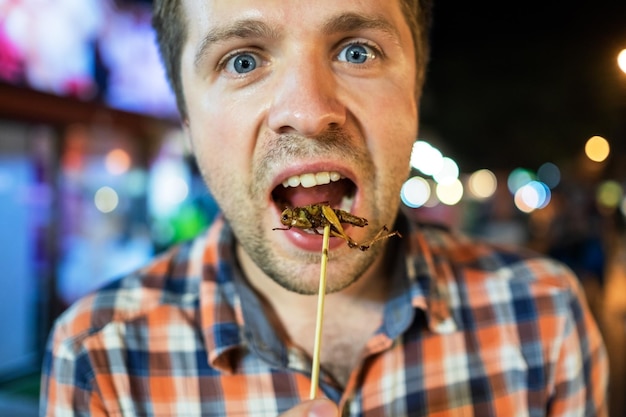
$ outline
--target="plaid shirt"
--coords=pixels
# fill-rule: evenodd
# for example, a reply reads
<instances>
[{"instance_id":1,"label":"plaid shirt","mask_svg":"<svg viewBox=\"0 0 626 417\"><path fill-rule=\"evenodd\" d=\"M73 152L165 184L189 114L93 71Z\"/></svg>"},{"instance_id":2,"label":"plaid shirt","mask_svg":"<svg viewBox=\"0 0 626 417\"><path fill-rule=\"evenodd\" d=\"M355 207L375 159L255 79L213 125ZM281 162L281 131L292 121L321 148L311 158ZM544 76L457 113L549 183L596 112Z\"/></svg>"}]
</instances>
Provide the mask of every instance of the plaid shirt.
<instances>
[{"instance_id":1,"label":"plaid shirt","mask_svg":"<svg viewBox=\"0 0 626 417\"><path fill-rule=\"evenodd\" d=\"M404 238L393 243L398 245L396 268L390 274L395 290L386 306L383 323L367 344L361 360L345 387L336 386L326 374L320 377L320 393L340 404L345 416L606 416L607 359L604 347L575 277L561 265L534 255L480 244L435 227L418 226L400 218ZM262 313L258 299L246 284L234 259L232 231L222 219L217 220L203 237L168 251L145 269L117 281L76 303L59 319L52 334L44 364L41 409L41 416L275 416L309 397L311 360L300 349L284 346Z\"/></svg>"}]
</instances>

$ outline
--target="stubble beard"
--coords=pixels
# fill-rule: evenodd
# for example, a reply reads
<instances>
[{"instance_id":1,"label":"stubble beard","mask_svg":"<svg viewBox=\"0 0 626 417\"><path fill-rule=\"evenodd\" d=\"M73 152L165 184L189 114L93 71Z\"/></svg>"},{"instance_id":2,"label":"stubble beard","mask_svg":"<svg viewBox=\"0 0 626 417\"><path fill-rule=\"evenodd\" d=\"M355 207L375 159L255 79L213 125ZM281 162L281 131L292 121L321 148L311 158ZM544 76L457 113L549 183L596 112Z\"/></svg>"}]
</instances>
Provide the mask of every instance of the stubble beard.
<instances>
[{"instance_id":1,"label":"stubble beard","mask_svg":"<svg viewBox=\"0 0 626 417\"><path fill-rule=\"evenodd\" d=\"M313 254L303 251L295 256L288 259L278 258L275 253L267 243L267 240L254 240L240 241L245 251L261 270L275 282L282 287L297 294L310 295L317 294L319 288L320 266L321 254ZM382 245L371 248L365 252L354 249L342 248L335 252L330 252L327 270L327 283L326 292L331 293L340 291L358 280L368 269L380 253ZM322 240L320 237L320 253Z\"/></svg>"}]
</instances>

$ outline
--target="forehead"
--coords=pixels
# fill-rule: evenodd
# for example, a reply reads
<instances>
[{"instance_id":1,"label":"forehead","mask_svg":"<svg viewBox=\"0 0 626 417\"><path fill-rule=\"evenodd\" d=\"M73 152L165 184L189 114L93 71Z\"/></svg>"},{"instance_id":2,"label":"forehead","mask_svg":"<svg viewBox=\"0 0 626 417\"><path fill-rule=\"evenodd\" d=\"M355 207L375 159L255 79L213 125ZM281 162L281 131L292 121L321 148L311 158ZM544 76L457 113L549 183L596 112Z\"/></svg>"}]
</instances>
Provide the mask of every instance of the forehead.
<instances>
[{"instance_id":1,"label":"forehead","mask_svg":"<svg viewBox=\"0 0 626 417\"><path fill-rule=\"evenodd\" d=\"M404 29L409 30L402 13L401 0L315 0L311 1L297 0L182 0L188 25L188 34L192 40L196 36L204 36L207 32L238 22L250 22L257 21L266 23L269 27L292 34L323 29L327 30L330 21L341 15L363 16L370 21L377 21L396 31L399 38Z\"/></svg>"}]
</instances>

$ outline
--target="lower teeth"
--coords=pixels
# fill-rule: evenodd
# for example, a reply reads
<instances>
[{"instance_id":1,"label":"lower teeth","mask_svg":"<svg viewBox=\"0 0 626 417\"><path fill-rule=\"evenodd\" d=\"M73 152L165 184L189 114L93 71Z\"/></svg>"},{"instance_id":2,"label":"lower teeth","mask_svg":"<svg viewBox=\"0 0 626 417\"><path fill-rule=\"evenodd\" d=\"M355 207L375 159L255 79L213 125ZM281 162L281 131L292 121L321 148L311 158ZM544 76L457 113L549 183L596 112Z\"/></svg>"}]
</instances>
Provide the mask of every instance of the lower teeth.
<instances>
[{"instance_id":1,"label":"lower teeth","mask_svg":"<svg viewBox=\"0 0 626 417\"><path fill-rule=\"evenodd\" d=\"M349 196L345 195L342 199L339 207L340 209L348 212L351 210L354 200L354 195Z\"/></svg>"}]
</instances>

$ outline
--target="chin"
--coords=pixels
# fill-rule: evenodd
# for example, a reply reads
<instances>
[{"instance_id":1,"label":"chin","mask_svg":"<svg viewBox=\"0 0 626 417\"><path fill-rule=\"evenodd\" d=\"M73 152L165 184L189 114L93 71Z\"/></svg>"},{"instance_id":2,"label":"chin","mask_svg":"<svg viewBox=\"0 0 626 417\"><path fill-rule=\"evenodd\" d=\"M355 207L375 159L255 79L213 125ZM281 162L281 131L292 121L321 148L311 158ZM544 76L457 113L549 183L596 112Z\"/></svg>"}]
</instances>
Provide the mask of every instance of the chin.
<instances>
[{"instance_id":1,"label":"chin","mask_svg":"<svg viewBox=\"0 0 626 417\"><path fill-rule=\"evenodd\" d=\"M268 278L272 280L279 286L288 291L304 295L312 295L317 294L319 290L320 270L320 255L311 256L305 262L302 258L290 259L283 259L277 262L267 262L267 257L259 266ZM337 264L337 261L329 261L327 269L327 293L340 291L353 283L360 274L359 271L354 271L354 265ZM350 250L346 256L353 255L357 255L357 252ZM354 263L354 259L348 258L350 264ZM345 273L348 271L352 271L352 273Z\"/></svg>"}]
</instances>

